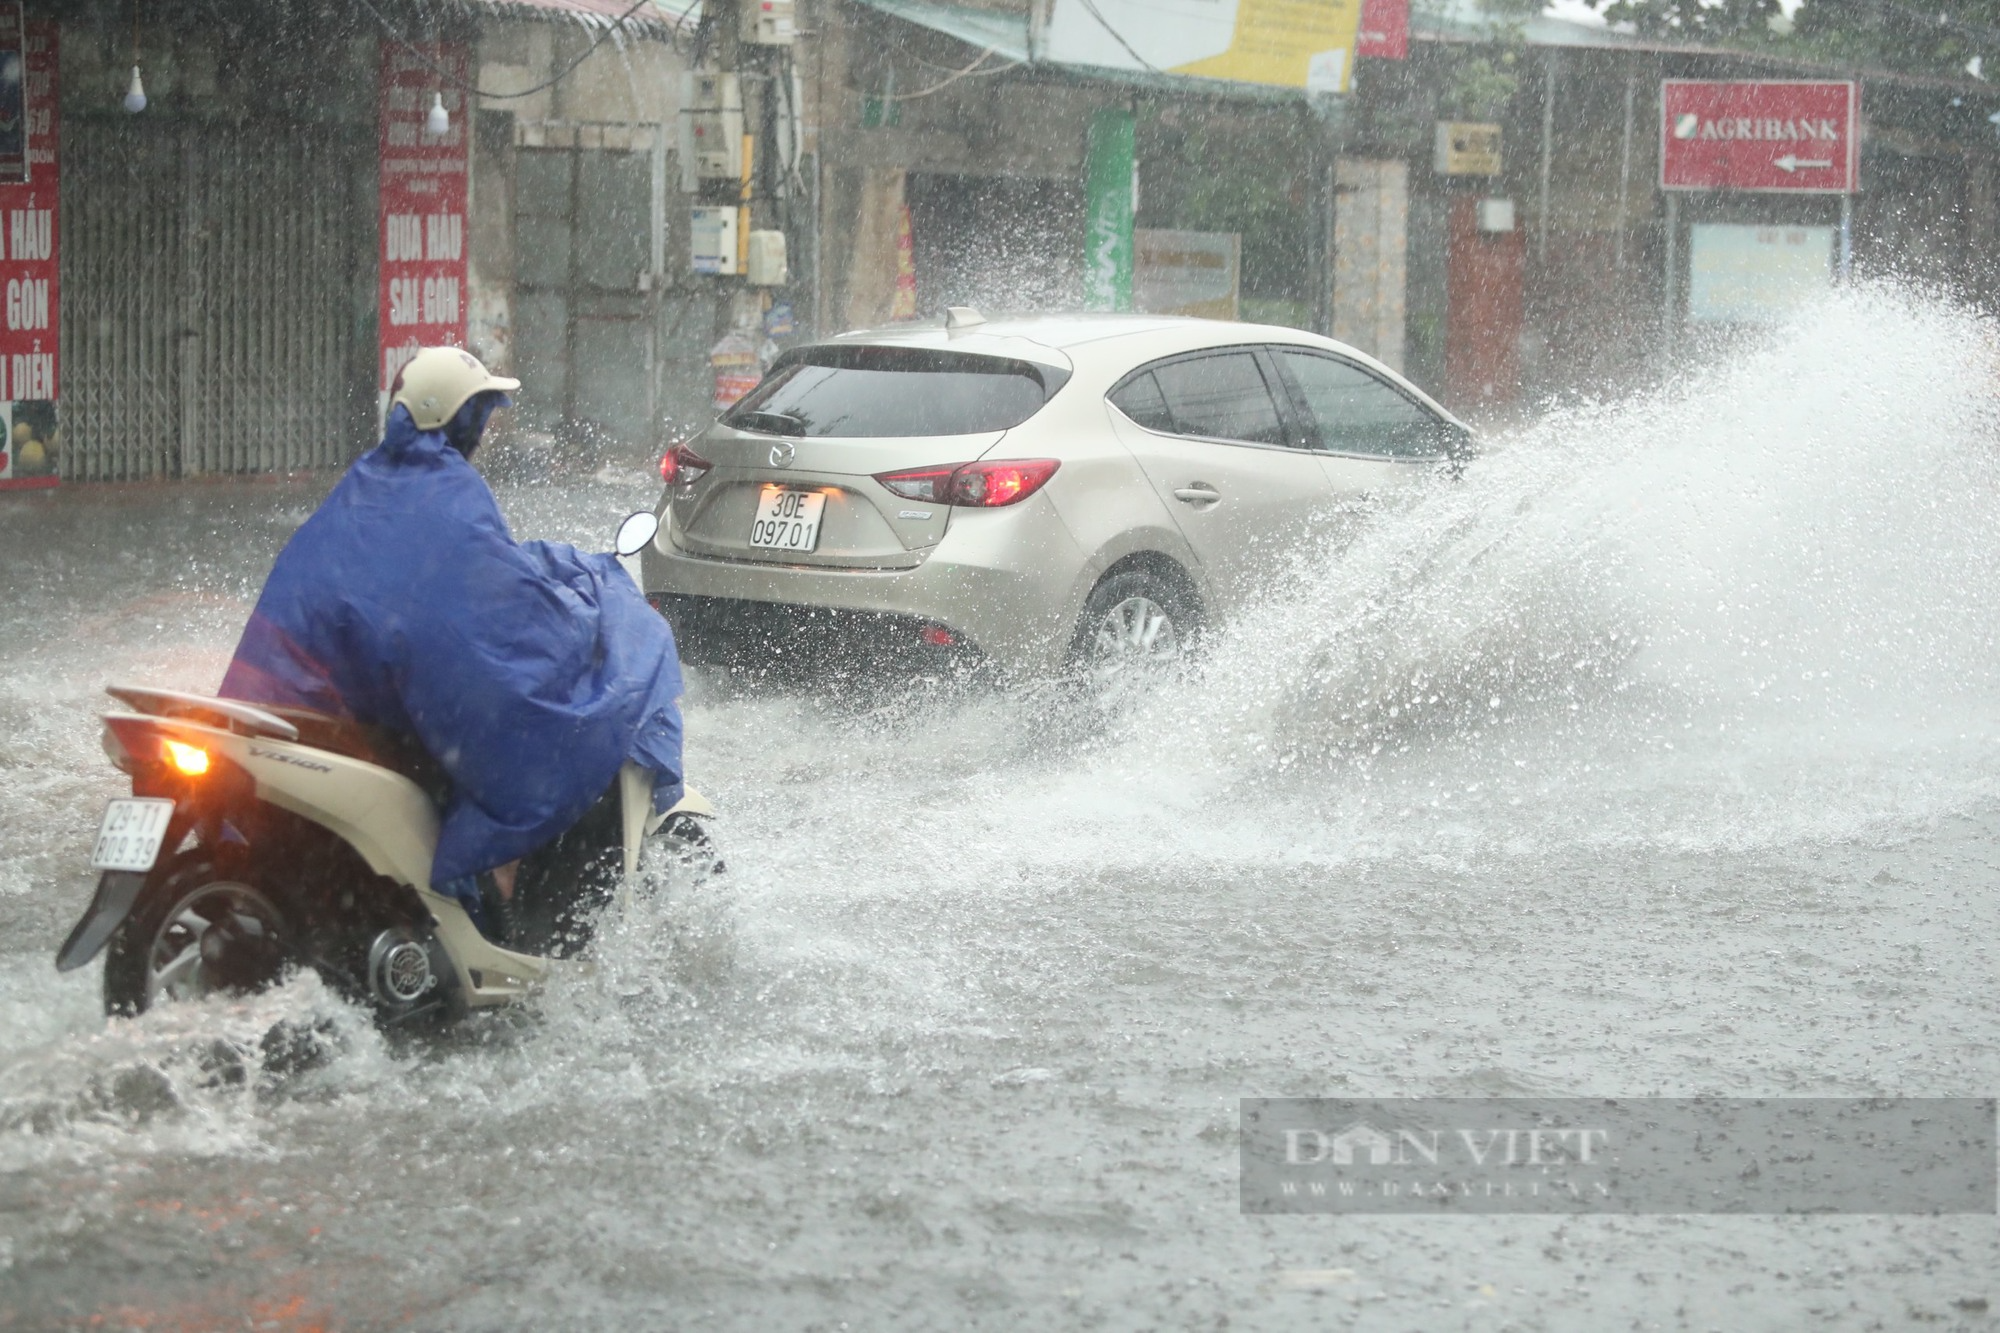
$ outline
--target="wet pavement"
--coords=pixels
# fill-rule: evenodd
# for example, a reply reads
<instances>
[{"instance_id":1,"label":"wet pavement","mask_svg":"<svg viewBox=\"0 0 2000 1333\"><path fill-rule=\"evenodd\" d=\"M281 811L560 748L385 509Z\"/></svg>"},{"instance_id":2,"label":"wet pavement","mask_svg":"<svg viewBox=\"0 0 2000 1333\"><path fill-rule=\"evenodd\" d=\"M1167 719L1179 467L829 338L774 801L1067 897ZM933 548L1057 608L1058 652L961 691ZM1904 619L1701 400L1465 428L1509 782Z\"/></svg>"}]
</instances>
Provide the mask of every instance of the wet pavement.
<instances>
[{"instance_id":1,"label":"wet pavement","mask_svg":"<svg viewBox=\"0 0 2000 1333\"><path fill-rule=\"evenodd\" d=\"M720 807L729 874L643 900L535 1004L420 1047L388 1043L309 977L271 994L106 1022L95 969L59 978L49 959L90 892L84 861L103 800L120 789L96 742L105 681L212 689L268 563L329 480L0 496L8 591L0 618L0 1224L0 1328L1140 1328L1599 1329L1988 1328L2000 1291L1996 1217L1255 1217L1238 1211L1236 1109L1241 1096L1993 1095L2000 1080L1993 944L2000 921L1999 503L1982 324L1882 292L1829 307L1762 354L1656 398L1566 410L1508 436L1462 485L1397 498L1290 571L1188 676L1112 707L1047 685L810 688L691 673L689 771ZM603 544L619 516L654 497L643 469L499 491L517 535ZM283 1018L329 1021L338 1049L312 1068L269 1071L241 1054Z\"/></svg>"}]
</instances>

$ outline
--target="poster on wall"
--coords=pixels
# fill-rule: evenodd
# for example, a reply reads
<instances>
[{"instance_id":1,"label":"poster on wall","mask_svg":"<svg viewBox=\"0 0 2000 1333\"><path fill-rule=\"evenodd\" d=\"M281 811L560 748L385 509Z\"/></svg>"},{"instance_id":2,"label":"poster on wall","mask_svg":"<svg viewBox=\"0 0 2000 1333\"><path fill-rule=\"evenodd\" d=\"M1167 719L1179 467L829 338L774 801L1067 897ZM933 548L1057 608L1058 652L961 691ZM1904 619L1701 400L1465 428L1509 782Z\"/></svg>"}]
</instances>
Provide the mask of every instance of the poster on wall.
<instances>
[{"instance_id":1,"label":"poster on wall","mask_svg":"<svg viewBox=\"0 0 2000 1333\"><path fill-rule=\"evenodd\" d=\"M430 44L412 48L384 42L379 87L379 387L384 410L397 374L421 346L467 344L467 265L465 248L468 199L468 123L464 89L470 82L469 50L463 44ZM430 133L426 119L438 98L446 109L449 127L441 134Z\"/></svg>"},{"instance_id":2,"label":"poster on wall","mask_svg":"<svg viewBox=\"0 0 2000 1333\"><path fill-rule=\"evenodd\" d=\"M1691 228L1689 318L1697 322L1756 324L1780 323L1831 288L1836 231L1833 227L1718 224L1698 224Z\"/></svg>"},{"instance_id":3,"label":"poster on wall","mask_svg":"<svg viewBox=\"0 0 2000 1333\"><path fill-rule=\"evenodd\" d=\"M1145 312L1234 321L1239 317L1240 275L1240 234L1158 229L1135 229L1134 309Z\"/></svg>"},{"instance_id":4,"label":"poster on wall","mask_svg":"<svg viewBox=\"0 0 2000 1333\"><path fill-rule=\"evenodd\" d=\"M4 321L0 321L0 461L0 490L56 486L62 440L58 417L58 277L57 29L53 20L25 20L20 3L0 3L0 293L4 293Z\"/></svg>"},{"instance_id":5,"label":"poster on wall","mask_svg":"<svg viewBox=\"0 0 2000 1333\"><path fill-rule=\"evenodd\" d=\"M1134 72L1165 73L1303 89L1311 93L1345 94L1350 88L1363 0L1054 0L1044 40L1043 58L1054 62Z\"/></svg>"}]
</instances>

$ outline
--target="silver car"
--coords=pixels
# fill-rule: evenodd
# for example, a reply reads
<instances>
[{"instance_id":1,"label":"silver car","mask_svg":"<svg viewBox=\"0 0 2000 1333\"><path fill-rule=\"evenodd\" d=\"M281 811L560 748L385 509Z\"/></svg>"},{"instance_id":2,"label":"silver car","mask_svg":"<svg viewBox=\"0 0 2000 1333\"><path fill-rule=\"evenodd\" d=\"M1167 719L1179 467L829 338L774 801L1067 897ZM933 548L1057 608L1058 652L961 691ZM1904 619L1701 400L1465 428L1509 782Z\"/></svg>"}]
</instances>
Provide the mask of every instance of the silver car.
<instances>
[{"instance_id":1,"label":"silver car","mask_svg":"<svg viewBox=\"0 0 2000 1333\"><path fill-rule=\"evenodd\" d=\"M1464 456L1470 431L1396 372L1346 345L1292 329L1130 314L986 319L955 309L945 325L859 331L786 352L759 385L712 426L665 456L661 531L643 558L643 583L694 660L745 647L756 657L839 663L927 657L982 659L1012 673L1049 674L1083 661L1174 655L1197 629L1225 619L1349 498L1406 483Z\"/></svg>"}]
</instances>

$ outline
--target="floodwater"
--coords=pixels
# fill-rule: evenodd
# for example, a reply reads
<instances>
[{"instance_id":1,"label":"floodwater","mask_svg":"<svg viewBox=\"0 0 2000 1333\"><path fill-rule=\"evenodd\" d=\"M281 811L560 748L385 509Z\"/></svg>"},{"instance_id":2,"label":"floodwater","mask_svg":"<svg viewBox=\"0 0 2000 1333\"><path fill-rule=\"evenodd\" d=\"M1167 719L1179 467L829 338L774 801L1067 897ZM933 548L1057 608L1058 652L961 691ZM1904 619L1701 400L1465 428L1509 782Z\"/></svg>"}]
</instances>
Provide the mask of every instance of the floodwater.
<instances>
[{"instance_id":1,"label":"floodwater","mask_svg":"<svg viewBox=\"0 0 2000 1333\"><path fill-rule=\"evenodd\" d=\"M1994 944L2000 937L2000 467L1993 330L1941 303L1882 289L1855 293L1651 396L1567 407L1501 440L1463 482L1381 500L1325 551L1308 552L1187 676L1108 708L1049 690L913 686L840 695L692 675L689 768L722 809L726 876L675 883L607 929L594 971L565 974L532 1007L425 1048L390 1045L308 979L266 996L106 1023L96 970L58 978L49 959L88 894L87 842L116 778L97 751L98 688L113 679L212 689L268 562L326 483L91 490L0 500L0 1266L0 1328L1141 1328L1598 1329L1989 1328L2000 1300L2000 1218L1978 1217L1244 1217L1237 1207L1236 1100L1248 1095L1993 1095L2000 1087ZM653 490L640 470L552 487L501 487L517 535L598 542ZM279 1017L329 1017L343 1041L321 1067L268 1074L232 1058Z\"/></svg>"}]
</instances>

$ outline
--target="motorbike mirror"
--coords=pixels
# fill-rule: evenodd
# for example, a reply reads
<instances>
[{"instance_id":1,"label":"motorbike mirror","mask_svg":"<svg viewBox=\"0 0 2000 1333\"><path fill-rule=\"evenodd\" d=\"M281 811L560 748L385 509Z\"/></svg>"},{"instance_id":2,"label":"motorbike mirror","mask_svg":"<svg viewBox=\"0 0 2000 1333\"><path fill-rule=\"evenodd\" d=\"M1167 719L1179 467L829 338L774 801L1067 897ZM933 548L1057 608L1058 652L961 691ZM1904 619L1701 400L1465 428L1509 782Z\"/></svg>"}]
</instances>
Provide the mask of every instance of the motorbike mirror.
<instances>
[{"instance_id":1,"label":"motorbike mirror","mask_svg":"<svg viewBox=\"0 0 2000 1333\"><path fill-rule=\"evenodd\" d=\"M655 514L642 509L629 515L619 524L613 548L620 557L636 555L652 542L659 529L659 520Z\"/></svg>"}]
</instances>

